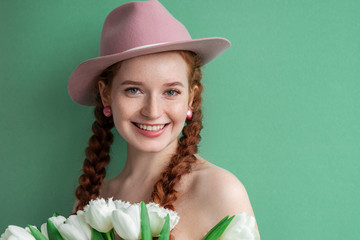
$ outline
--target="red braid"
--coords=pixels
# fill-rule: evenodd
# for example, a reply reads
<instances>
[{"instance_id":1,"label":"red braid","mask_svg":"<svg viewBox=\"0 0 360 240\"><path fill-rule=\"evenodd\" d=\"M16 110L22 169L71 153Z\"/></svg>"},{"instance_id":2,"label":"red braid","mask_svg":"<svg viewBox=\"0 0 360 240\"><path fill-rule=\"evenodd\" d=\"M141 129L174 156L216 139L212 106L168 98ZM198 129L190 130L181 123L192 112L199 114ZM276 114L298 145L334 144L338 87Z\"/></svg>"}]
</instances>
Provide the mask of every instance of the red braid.
<instances>
[{"instance_id":1,"label":"red braid","mask_svg":"<svg viewBox=\"0 0 360 240\"><path fill-rule=\"evenodd\" d=\"M104 178L105 178L106 172L105 168L108 164L110 160L109 151L110 153L110 147L113 141L113 134L110 132L114 125L112 118L105 117L103 113L103 106L97 84L95 87L97 91L96 102L96 106L94 110L95 119L96 119L92 126L93 135L89 138L88 146L85 151L86 157L83 164L83 173L79 178L79 186L76 190L77 204L75 211L83 209L84 206L88 204L91 199L96 199L99 195L99 191ZM105 70L98 79L110 85L115 72L117 65L113 65Z\"/></svg>"}]
</instances>

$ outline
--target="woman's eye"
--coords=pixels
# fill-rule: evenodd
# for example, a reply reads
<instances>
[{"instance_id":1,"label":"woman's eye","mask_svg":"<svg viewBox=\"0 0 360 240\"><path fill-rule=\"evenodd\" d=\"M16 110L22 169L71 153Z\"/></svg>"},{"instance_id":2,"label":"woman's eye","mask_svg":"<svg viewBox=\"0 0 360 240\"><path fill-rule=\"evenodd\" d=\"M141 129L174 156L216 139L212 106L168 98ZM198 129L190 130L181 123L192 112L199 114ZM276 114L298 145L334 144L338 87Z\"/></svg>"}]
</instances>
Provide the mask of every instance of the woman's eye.
<instances>
[{"instance_id":1,"label":"woman's eye","mask_svg":"<svg viewBox=\"0 0 360 240\"><path fill-rule=\"evenodd\" d=\"M180 94L180 92L176 90L170 90L166 91L166 94L169 96L174 96Z\"/></svg>"},{"instance_id":2,"label":"woman's eye","mask_svg":"<svg viewBox=\"0 0 360 240\"><path fill-rule=\"evenodd\" d=\"M127 91L125 92L127 92L131 94L137 94L141 91L139 89L135 88L129 88L125 90Z\"/></svg>"}]
</instances>

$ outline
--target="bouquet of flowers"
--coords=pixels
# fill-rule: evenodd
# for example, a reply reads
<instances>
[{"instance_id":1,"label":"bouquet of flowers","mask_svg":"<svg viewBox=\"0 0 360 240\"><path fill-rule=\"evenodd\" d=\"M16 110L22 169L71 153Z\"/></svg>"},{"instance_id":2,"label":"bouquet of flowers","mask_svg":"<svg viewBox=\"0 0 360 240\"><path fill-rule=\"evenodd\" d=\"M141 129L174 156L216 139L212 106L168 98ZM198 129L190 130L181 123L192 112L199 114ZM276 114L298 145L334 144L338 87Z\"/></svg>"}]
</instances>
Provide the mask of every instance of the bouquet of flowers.
<instances>
[{"instance_id":1,"label":"bouquet of flowers","mask_svg":"<svg viewBox=\"0 0 360 240\"><path fill-rule=\"evenodd\" d=\"M89 204L85 206L83 211L77 211L77 215L72 215L67 218L56 214L48 219L46 223L42 224L40 230L35 226L28 225L26 228L10 225L1 236L0 240L115 240L115 232L119 235L122 240L152 240L154 236L161 240L169 240L170 232L176 225L180 219L176 212L162 207L154 203L145 204L144 202L133 204L119 200L105 199L99 198L95 200L91 200ZM243 212L231 217L227 216L211 229L209 233L202 240L215 240L219 239L224 240L259 240L259 234L255 227L255 219L250 215Z\"/></svg>"}]
</instances>

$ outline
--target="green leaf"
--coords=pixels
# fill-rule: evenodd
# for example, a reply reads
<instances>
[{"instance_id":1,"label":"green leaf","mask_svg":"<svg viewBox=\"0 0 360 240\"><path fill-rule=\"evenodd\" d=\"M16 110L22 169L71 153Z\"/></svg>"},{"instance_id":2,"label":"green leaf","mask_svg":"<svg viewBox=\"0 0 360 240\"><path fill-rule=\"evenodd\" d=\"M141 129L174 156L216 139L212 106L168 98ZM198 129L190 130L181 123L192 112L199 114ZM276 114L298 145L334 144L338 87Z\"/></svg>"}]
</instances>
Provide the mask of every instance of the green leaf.
<instances>
[{"instance_id":1,"label":"green leaf","mask_svg":"<svg viewBox=\"0 0 360 240\"><path fill-rule=\"evenodd\" d=\"M47 240L47 239L38 229L33 227L34 226L28 225L29 228L32 234L36 240Z\"/></svg>"},{"instance_id":2,"label":"green leaf","mask_svg":"<svg viewBox=\"0 0 360 240\"><path fill-rule=\"evenodd\" d=\"M105 240L107 239L103 237L102 233L98 232L97 230L92 228L92 233L93 237L92 240Z\"/></svg>"},{"instance_id":3,"label":"green leaf","mask_svg":"<svg viewBox=\"0 0 360 240\"><path fill-rule=\"evenodd\" d=\"M100 232L104 240L105 240L109 239L107 237L107 233L101 232Z\"/></svg>"},{"instance_id":4,"label":"green leaf","mask_svg":"<svg viewBox=\"0 0 360 240\"><path fill-rule=\"evenodd\" d=\"M210 236L212 236L213 232L223 224L229 217L230 216L226 216L211 229L202 240L207 240L211 239Z\"/></svg>"},{"instance_id":5,"label":"green leaf","mask_svg":"<svg viewBox=\"0 0 360 240\"><path fill-rule=\"evenodd\" d=\"M57 217L61 215L55 212L54 214L53 212L53 217Z\"/></svg>"},{"instance_id":6,"label":"green leaf","mask_svg":"<svg viewBox=\"0 0 360 240\"><path fill-rule=\"evenodd\" d=\"M115 240L116 238L115 239L114 229L110 230L110 233L111 239Z\"/></svg>"},{"instance_id":7,"label":"green leaf","mask_svg":"<svg viewBox=\"0 0 360 240\"><path fill-rule=\"evenodd\" d=\"M219 236L220 238L221 236L228 226L235 216L235 215L230 218L227 216L220 221L217 225L215 225L203 239L204 240L218 240Z\"/></svg>"},{"instance_id":8,"label":"green leaf","mask_svg":"<svg viewBox=\"0 0 360 240\"><path fill-rule=\"evenodd\" d=\"M159 236L158 240L169 240L170 236L170 218L168 213L165 219L165 222Z\"/></svg>"},{"instance_id":9,"label":"green leaf","mask_svg":"<svg viewBox=\"0 0 360 240\"><path fill-rule=\"evenodd\" d=\"M109 232L103 233L102 232L102 237L103 235L104 239L109 240L115 240L115 236L113 237L111 233L112 230L113 232L113 230L112 228Z\"/></svg>"},{"instance_id":10,"label":"green leaf","mask_svg":"<svg viewBox=\"0 0 360 240\"><path fill-rule=\"evenodd\" d=\"M59 232L52 221L49 218L47 221L47 228L49 240L63 240L63 239Z\"/></svg>"},{"instance_id":11,"label":"green leaf","mask_svg":"<svg viewBox=\"0 0 360 240\"><path fill-rule=\"evenodd\" d=\"M148 212L145 204L142 200L141 205L141 234L142 240L152 240L152 235L150 226L150 222Z\"/></svg>"}]
</instances>

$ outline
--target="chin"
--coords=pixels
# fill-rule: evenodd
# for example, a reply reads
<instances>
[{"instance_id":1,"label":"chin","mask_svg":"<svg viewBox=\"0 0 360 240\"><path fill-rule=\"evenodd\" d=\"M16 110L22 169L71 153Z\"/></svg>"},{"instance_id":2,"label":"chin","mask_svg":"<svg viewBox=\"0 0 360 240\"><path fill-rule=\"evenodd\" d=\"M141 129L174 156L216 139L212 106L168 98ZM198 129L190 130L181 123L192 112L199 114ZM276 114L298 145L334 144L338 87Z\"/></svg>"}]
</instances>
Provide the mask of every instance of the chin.
<instances>
[{"instance_id":1,"label":"chin","mask_svg":"<svg viewBox=\"0 0 360 240\"><path fill-rule=\"evenodd\" d=\"M169 142L159 139L150 139L147 141L138 141L134 144L131 145L138 150L138 151L152 153L158 153L164 151L165 151L169 148L173 148L171 147L178 144L176 144L178 140L179 139L174 139L174 140ZM174 147L174 148L176 152L176 147Z\"/></svg>"},{"instance_id":2,"label":"chin","mask_svg":"<svg viewBox=\"0 0 360 240\"><path fill-rule=\"evenodd\" d=\"M163 151L166 147L167 146L152 145L151 143L150 145L144 146L145 145L139 146L134 146L138 151L146 153L158 153Z\"/></svg>"}]
</instances>

